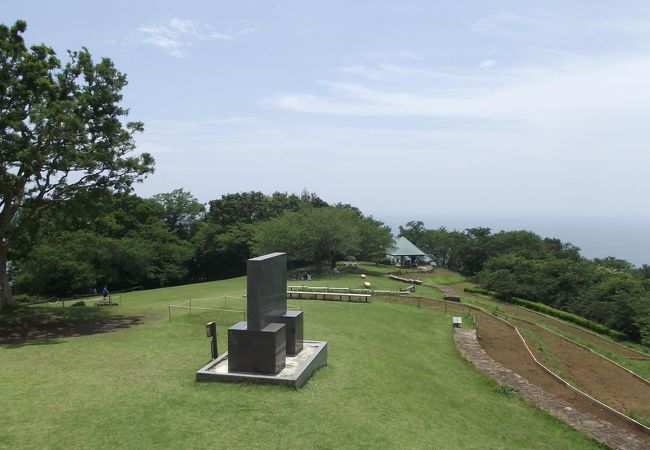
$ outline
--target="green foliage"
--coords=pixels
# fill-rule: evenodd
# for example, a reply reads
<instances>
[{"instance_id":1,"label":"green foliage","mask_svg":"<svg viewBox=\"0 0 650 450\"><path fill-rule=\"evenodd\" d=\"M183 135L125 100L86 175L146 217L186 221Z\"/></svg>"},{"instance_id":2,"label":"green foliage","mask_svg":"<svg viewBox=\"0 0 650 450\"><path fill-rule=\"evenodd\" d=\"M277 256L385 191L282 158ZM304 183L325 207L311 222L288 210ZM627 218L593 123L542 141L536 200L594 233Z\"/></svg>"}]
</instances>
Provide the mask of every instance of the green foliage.
<instances>
[{"instance_id":1,"label":"green foliage","mask_svg":"<svg viewBox=\"0 0 650 450\"><path fill-rule=\"evenodd\" d=\"M580 316L556 309L544 304L527 300L520 298L501 294L497 292L491 291L484 289L467 287L463 290L467 292L491 296L505 302L520 306L539 312L570 322L601 334L606 335L619 340L625 337L622 333Z\"/></svg>"},{"instance_id":2,"label":"green foliage","mask_svg":"<svg viewBox=\"0 0 650 450\"><path fill-rule=\"evenodd\" d=\"M564 243L557 239L543 238L529 231L502 231L494 234L487 228L470 228L461 232L448 230L443 227L432 230L426 229L422 222L411 222L400 228L400 232L429 254L438 266L451 269L474 278L479 284L507 299L524 298L585 317L591 321L600 323L604 329L614 329L636 342L647 342L650 331L650 278L647 266L636 270L629 262L611 257L588 261L581 257L578 248L569 243Z\"/></svg>"},{"instance_id":3,"label":"green foliage","mask_svg":"<svg viewBox=\"0 0 650 450\"><path fill-rule=\"evenodd\" d=\"M323 261L327 260L334 265L337 259L359 253L360 235L357 225L359 221L358 216L351 209L340 207L325 207L323 208L308 208L298 212L286 212L281 216L261 224L256 228L254 239L255 243L253 248L256 253L261 254L271 251L285 251L290 261L307 261L314 262L319 272Z\"/></svg>"},{"instance_id":4,"label":"green foliage","mask_svg":"<svg viewBox=\"0 0 650 450\"><path fill-rule=\"evenodd\" d=\"M650 427L650 418L637 414L633 411L627 411L626 414L627 415L638 422L646 426L646 427Z\"/></svg>"},{"instance_id":5,"label":"green foliage","mask_svg":"<svg viewBox=\"0 0 650 450\"><path fill-rule=\"evenodd\" d=\"M507 397L512 397L516 395L518 390L514 387L510 385L506 384L500 384L496 387L495 392L498 394Z\"/></svg>"},{"instance_id":6,"label":"green foliage","mask_svg":"<svg viewBox=\"0 0 650 450\"><path fill-rule=\"evenodd\" d=\"M420 242L424 234L426 229L422 221L408 221L405 227L399 226L399 235L406 238L413 243Z\"/></svg>"},{"instance_id":7,"label":"green foliage","mask_svg":"<svg viewBox=\"0 0 650 450\"><path fill-rule=\"evenodd\" d=\"M297 212L303 209L326 207L328 205L315 194L305 191L300 195L277 192L270 195L254 191L222 195L221 199L209 201L209 208L204 219L196 224L192 238L195 253L191 266L191 280L209 280L244 274L246 261L252 254L252 225L268 221L287 211Z\"/></svg>"},{"instance_id":8,"label":"green foliage","mask_svg":"<svg viewBox=\"0 0 650 450\"><path fill-rule=\"evenodd\" d=\"M190 246L164 227L159 225L146 227L127 237L117 238L102 236L86 230L68 231L57 233L39 242L31 251L28 258L18 263L14 275L17 290L26 293L61 297L74 294L86 294L95 288L99 290L104 285L109 285L112 289L127 288L137 285L154 286L162 286L182 280L186 273L185 263L191 256Z\"/></svg>"},{"instance_id":9,"label":"green foliage","mask_svg":"<svg viewBox=\"0 0 650 450\"><path fill-rule=\"evenodd\" d=\"M390 228L382 222L370 216L359 218L356 225L359 235L359 248L357 252L353 257L356 259L365 261L378 262L382 261L386 255L386 249L392 246L394 242Z\"/></svg>"},{"instance_id":10,"label":"green foliage","mask_svg":"<svg viewBox=\"0 0 650 450\"><path fill-rule=\"evenodd\" d=\"M12 250L12 271L17 292L44 295L57 295L84 294L107 283L112 289L128 288L137 285L151 287L179 283L188 273L187 263L192 255L191 245L173 232L161 217L161 207L153 201L126 194L115 194L105 190L100 192L96 190L76 197L60 204L58 208L47 208L32 229L25 230Z\"/></svg>"},{"instance_id":11,"label":"green foliage","mask_svg":"<svg viewBox=\"0 0 650 450\"><path fill-rule=\"evenodd\" d=\"M489 259L477 277L477 281L487 288L497 292L504 298L522 297L563 309L603 324L605 328L615 329L623 333L630 339L638 342L642 339L641 332L644 325L644 317L647 317L650 303L650 293L645 290L642 280L632 272L585 261L552 258L544 259L529 259L511 254L507 254Z\"/></svg>"},{"instance_id":12,"label":"green foliage","mask_svg":"<svg viewBox=\"0 0 650 450\"><path fill-rule=\"evenodd\" d=\"M10 27L0 24L0 234L0 308L13 304L6 274L8 249L39 212L88 189L95 187L128 190L134 182L153 170L153 158L145 153L135 156L128 156L136 147L132 136L144 128L141 122L124 122L129 111L118 104L122 99L121 91L127 84L125 75L116 70L110 59L103 58L96 64L86 49L69 53L69 62L63 65L52 49L42 44L27 48L22 36L26 29L26 22L19 21Z\"/></svg>"},{"instance_id":13,"label":"green foliage","mask_svg":"<svg viewBox=\"0 0 650 450\"><path fill-rule=\"evenodd\" d=\"M300 195L276 193L269 196L258 193L228 194L211 204L211 210L203 217L202 206L189 192L180 189L145 199L130 194L114 193L107 189L96 188L86 190L69 199L48 205L41 214L22 228L11 251L12 272L17 292L44 296L82 294L107 283L113 290L139 285L150 287L176 284L188 280L203 281L245 274L246 260L250 257L255 226L261 221L280 215L284 211L293 213L296 221L310 221L304 229L319 230L319 241L312 235L291 234L294 243L307 242L317 246L321 260L345 256L352 258L379 259L392 240L389 228L371 217L365 217L358 209L348 205L326 208L318 196L304 192ZM305 246L294 247L302 252L295 260L315 260L315 250L304 252ZM282 225L273 234L281 237L286 233ZM326 250L334 242L335 253Z\"/></svg>"},{"instance_id":14,"label":"green foliage","mask_svg":"<svg viewBox=\"0 0 650 450\"><path fill-rule=\"evenodd\" d=\"M370 217L364 217L359 210L348 205L338 205L334 207L305 208L298 212L287 211L282 215L255 227L254 244L253 248L256 253L261 254L271 251L286 251L291 262L312 262L316 264L317 270L321 270L323 261L328 261L333 267L337 260L351 257L373 261L381 260L387 248L393 243L390 229L381 222Z\"/></svg>"},{"instance_id":15,"label":"green foliage","mask_svg":"<svg viewBox=\"0 0 650 450\"><path fill-rule=\"evenodd\" d=\"M259 221L269 220L272 216L268 199L262 192L243 192L223 195L221 199L210 201L207 216L208 221L221 226L228 226L240 223L250 224Z\"/></svg>"},{"instance_id":16,"label":"green foliage","mask_svg":"<svg viewBox=\"0 0 650 450\"><path fill-rule=\"evenodd\" d=\"M231 276L241 275L245 273L246 261L251 255L252 229L250 225L246 224L234 225L227 228L207 221L198 224L196 233L192 240L194 255L191 266L192 279L201 280L207 280L223 278Z\"/></svg>"},{"instance_id":17,"label":"green foliage","mask_svg":"<svg viewBox=\"0 0 650 450\"><path fill-rule=\"evenodd\" d=\"M285 211L297 211L306 207L323 207L328 205L315 194L304 191L301 195L276 192L269 196L262 193L253 191L223 195L221 199L209 201L209 209L206 216L207 221L225 227L240 224L251 224L268 220L281 214Z\"/></svg>"},{"instance_id":18,"label":"green foliage","mask_svg":"<svg viewBox=\"0 0 650 450\"><path fill-rule=\"evenodd\" d=\"M203 204L198 201L190 192L186 192L181 188L175 190L170 193L163 193L152 196L152 200L161 205L161 216L172 230L182 238L188 239L192 234L193 230L205 209Z\"/></svg>"},{"instance_id":19,"label":"green foliage","mask_svg":"<svg viewBox=\"0 0 650 450\"><path fill-rule=\"evenodd\" d=\"M450 232L443 227L437 229L424 231L421 239L417 244L422 250L431 256L437 267L448 268L453 270L457 270L463 266L461 259L461 247L465 241L465 237L462 233L454 231Z\"/></svg>"}]
</instances>

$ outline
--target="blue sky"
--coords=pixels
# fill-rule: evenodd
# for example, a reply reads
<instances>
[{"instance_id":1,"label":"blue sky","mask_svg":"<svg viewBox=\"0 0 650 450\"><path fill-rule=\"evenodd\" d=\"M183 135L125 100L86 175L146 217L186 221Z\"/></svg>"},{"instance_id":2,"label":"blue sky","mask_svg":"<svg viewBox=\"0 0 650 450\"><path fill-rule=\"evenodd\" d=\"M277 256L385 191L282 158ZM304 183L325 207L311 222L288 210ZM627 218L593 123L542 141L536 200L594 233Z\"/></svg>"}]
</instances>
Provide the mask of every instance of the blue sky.
<instances>
[{"instance_id":1,"label":"blue sky","mask_svg":"<svg viewBox=\"0 0 650 450\"><path fill-rule=\"evenodd\" d=\"M88 48L95 57L108 56L130 79L123 103L131 109L131 119L144 121L146 132L138 137L139 149L154 154L158 170L136 191L145 197L184 186L204 202L226 193L247 190L300 192L304 188L331 202L351 203L376 216L434 214L597 216L650 216L646 206L650 187L650 126L650 3L646 1L380 1L132 2L33 1L5 2L0 12L3 24L22 19L28 21L27 42L47 42L63 57L66 49Z\"/></svg>"}]
</instances>

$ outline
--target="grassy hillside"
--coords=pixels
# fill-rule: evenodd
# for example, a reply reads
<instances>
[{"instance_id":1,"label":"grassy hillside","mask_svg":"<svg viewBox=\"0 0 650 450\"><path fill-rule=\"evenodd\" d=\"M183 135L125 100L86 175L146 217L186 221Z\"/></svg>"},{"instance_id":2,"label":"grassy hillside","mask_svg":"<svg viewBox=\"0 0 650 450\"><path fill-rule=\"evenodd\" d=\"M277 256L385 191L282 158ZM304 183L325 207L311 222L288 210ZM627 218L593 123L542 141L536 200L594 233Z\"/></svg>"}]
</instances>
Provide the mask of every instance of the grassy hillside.
<instances>
[{"instance_id":1,"label":"grassy hillside","mask_svg":"<svg viewBox=\"0 0 650 450\"><path fill-rule=\"evenodd\" d=\"M103 333L0 344L1 448L144 448L161 447L278 448L599 448L596 444L550 416L500 392L494 382L478 372L459 356L453 345L449 318L439 311L400 304L377 302L364 304L312 301L291 301L305 310L305 338L329 341L329 366L318 371L302 390L259 385L207 383L195 382L195 371L209 360L209 341L204 336L204 323L210 319L218 321L220 351L225 350L227 325L241 318L235 313L176 313L169 322L167 304L208 297L240 297L245 290L245 278L126 294L122 296L122 305L108 309L109 314L141 318L137 324ZM334 286L358 283L358 274L311 281ZM229 307L236 310L243 302L229 298ZM375 284L394 282L374 277ZM0 326L7 326L7 317L0 317Z\"/></svg>"}]
</instances>

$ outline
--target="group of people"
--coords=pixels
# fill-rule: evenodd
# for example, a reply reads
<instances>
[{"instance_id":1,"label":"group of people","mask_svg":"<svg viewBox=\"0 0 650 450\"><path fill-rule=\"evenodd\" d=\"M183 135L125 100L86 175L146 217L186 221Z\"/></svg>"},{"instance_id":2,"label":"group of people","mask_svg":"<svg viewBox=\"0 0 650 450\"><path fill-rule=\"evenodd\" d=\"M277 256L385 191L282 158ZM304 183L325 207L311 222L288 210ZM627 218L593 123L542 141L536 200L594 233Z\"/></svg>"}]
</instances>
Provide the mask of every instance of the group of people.
<instances>
[{"instance_id":1,"label":"group of people","mask_svg":"<svg viewBox=\"0 0 650 450\"><path fill-rule=\"evenodd\" d=\"M303 281L311 281L312 277L310 273L309 272L305 272L303 273L298 273L293 275L292 280ZM335 266L330 269L330 273L337 274L341 273L338 268Z\"/></svg>"},{"instance_id":2,"label":"group of people","mask_svg":"<svg viewBox=\"0 0 650 450\"><path fill-rule=\"evenodd\" d=\"M304 272L304 274L298 274L294 275L293 280L306 281L311 281L311 274L307 272Z\"/></svg>"}]
</instances>

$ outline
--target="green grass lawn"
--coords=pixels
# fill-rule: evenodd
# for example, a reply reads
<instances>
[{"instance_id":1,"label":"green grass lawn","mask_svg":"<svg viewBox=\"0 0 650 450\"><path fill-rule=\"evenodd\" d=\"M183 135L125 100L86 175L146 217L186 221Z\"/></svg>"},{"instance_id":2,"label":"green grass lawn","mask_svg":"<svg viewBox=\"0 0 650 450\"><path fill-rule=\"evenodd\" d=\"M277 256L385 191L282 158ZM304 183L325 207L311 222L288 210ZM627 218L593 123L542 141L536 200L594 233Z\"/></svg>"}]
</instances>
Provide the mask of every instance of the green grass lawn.
<instances>
[{"instance_id":1,"label":"green grass lawn","mask_svg":"<svg viewBox=\"0 0 650 450\"><path fill-rule=\"evenodd\" d=\"M388 302L354 303L291 300L305 311L305 338L329 341L328 366L319 370L300 391L275 386L195 382L195 372L209 360L209 341L204 335L205 321L218 321L220 352L226 349L226 327L241 318L235 313L194 312L190 315L179 311L168 321L168 304L194 299L227 297L231 308L243 307L244 278L124 294L121 306L104 309L107 314L143 317L139 324L112 332L0 346L0 425L0 448L195 448L202 447L233 448L529 448L579 449L600 447L561 422L511 396L503 395L492 380L477 371L455 351L448 318L441 311ZM337 286L347 280L357 282L360 276L340 275L310 282ZM371 278L373 283L384 283L384 278Z\"/></svg>"}]
</instances>

